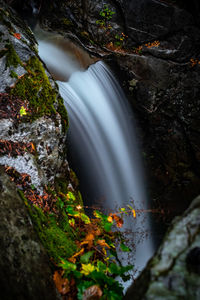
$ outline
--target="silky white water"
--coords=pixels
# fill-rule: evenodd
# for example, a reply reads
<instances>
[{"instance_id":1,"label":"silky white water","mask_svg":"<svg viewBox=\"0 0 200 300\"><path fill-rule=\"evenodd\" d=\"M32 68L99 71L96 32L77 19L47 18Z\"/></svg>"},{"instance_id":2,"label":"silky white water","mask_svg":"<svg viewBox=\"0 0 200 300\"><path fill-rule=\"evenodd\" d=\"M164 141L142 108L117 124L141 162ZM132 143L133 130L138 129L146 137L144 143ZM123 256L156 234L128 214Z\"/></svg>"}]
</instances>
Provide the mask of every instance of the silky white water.
<instances>
[{"instance_id":1,"label":"silky white water","mask_svg":"<svg viewBox=\"0 0 200 300\"><path fill-rule=\"evenodd\" d=\"M84 183L85 189L88 193L88 199L84 199L87 204L98 204L107 211L115 212L121 207L127 207L126 205L131 204L136 209L144 210L148 207L140 156L134 131L134 121L133 114L121 89L111 72L102 61L90 66L87 71L74 71L68 82L62 82L58 81L59 89L62 96L69 115L69 129L68 142L71 154L78 168L81 169L79 180ZM136 274L143 269L146 263L153 253L153 247L149 217L146 213L138 214L135 219L132 217L127 217L125 221L125 227L132 231L131 239L135 246L134 261ZM43 43L39 43L39 53L48 66L48 61L53 61L54 67L61 69L61 73L71 71L74 64L70 65L70 60L68 59L67 63L69 67L61 63L63 57L54 57L47 49L44 51ZM150 234L145 238L143 238L147 231Z\"/></svg>"}]
</instances>

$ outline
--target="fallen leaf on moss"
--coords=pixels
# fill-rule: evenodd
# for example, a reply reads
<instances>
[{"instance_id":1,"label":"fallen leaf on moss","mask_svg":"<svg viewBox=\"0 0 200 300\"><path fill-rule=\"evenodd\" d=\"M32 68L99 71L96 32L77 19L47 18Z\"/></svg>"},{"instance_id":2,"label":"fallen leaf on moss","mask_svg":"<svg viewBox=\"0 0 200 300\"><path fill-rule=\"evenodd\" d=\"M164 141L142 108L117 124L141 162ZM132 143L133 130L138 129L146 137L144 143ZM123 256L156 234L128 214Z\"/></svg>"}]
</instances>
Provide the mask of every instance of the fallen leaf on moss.
<instances>
[{"instance_id":1,"label":"fallen leaf on moss","mask_svg":"<svg viewBox=\"0 0 200 300\"><path fill-rule=\"evenodd\" d=\"M53 279L55 283L56 287L61 294L64 295L68 293L70 289L69 284L69 280L67 278L63 278L60 273L59 271L55 271L54 276L53 274Z\"/></svg>"}]
</instances>

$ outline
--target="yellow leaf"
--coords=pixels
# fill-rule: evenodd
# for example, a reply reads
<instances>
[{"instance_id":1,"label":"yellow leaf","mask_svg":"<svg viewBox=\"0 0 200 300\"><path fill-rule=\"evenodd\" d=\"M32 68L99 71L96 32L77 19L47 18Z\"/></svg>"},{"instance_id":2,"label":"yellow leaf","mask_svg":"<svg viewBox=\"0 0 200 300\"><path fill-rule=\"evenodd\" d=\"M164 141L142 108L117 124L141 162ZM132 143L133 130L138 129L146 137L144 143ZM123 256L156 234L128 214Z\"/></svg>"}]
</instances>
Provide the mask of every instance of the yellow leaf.
<instances>
[{"instance_id":1,"label":"yellow leaf","mask_svg":"<svg viewBox=\"0 0 200 300\"><path fill-rule=\"evenodd\" d=\"M112 216L108 216L107 221L108 219L108 222L112 223L113 221L113 220Z\"/></svg>"},{"instance_id":2,"label":"yellow leaf","mask_svg":"<svg viewBox=\"0 0 200 300\"><path fill-rule=\"evenodd\" d=\"M26 115L27 113L25 108L23 107L25 106L21 106L20 111L20 116Z\"/></svg>"},{"instance_id":3,"label":"yellow leaf","mask_svg":"<svg viewBox=\"0 0 200 300\"><path fill-rule=\"evenodd\" d=\"M89 263L90 264L82 264L81 263L82 267L81 273L87 276L88 275L96 269L94 265L93 267L93 265Z\"/></svg>"}]
</instances>

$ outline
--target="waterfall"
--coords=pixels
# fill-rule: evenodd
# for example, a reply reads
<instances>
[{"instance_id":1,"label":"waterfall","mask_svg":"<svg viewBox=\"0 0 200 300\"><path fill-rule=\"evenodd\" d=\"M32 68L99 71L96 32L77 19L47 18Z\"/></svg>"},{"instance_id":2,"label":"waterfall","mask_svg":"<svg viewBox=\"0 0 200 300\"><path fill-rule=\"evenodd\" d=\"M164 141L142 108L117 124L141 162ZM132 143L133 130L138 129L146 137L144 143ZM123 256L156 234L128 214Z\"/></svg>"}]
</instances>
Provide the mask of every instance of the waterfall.
<instances>
[{"instance_id":1,"label":"waterfall","mask_svg":"<svg viewBox=\"0 0 200 300\"><path fill-rule=\"evenodd\" d=\"M115 212L121 207L126 207L129 203L136 209L147 209L147 198L145 188L144 179L141 161L135 134L135 127L133 113L118 83L106 65L102 62L97 62L89 67L87 71L78 71L72 72L68 82L64 82L58 81L59 91L64 100L69 116L69 124L68 145L72 161L78 166L79 179L84 190L85 201L91 205L100 205L103 210ZM132 230L133 243L135 243L135 267L138 272L142 270L148 260L152 255L154 250L151 236L143 238L146 233L151 231L150 220L146 213L137 214L136 218L131 217L127 217L125 221L125 227ZM71 73L72 65L68 59L69 68L65 66L61 67L59 56L55 58L50 52L44 50L43 43L39 43L39 53L42 58L48 65L48 61L54 61L54 67L61 69L61 73L67 72L66 67Z\"/></svg>"}]
</instances>

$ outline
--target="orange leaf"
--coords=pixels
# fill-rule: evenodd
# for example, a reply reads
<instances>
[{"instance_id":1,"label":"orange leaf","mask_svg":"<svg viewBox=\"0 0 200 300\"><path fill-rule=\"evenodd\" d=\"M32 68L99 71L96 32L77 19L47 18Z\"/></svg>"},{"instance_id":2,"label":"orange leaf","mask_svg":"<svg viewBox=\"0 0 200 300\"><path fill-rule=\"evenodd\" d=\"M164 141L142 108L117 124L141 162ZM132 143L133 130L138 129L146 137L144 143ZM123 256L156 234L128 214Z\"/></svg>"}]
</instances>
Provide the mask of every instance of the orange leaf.
<instances>
[{"instance_id":1,"label":"orange leaf","mask_svg":"<svg viewBox=\"0 0 200 300\"><path fill-rule=\"evenodd\" d=\"M13 34L15 38L20 39L21 39L21 34L19 33L15 33Z\"/></svg>"},{"instance_id":2,"label":"orange leaf","mask_svg":"<svg viewBox=\"0 0 200 300\"><path fill-rule=\"evenodd\" d=\"M108 221L108 222L112 223L113 221L113 219L111 215L109 215L107 219Z\"/></svg>"},{"instance_id":3,"label":"orange leaf","mask_svg":"<svg viewBox=\"0 0 200 300\"><path fill-rule=\"evenodd\" d=\"M117 214L112 214L113 219L116 221L116 224L118 228L121 228L123 224L123 219L116 215Z\"/></svg>"},{"instance_id":4,"label":"orange leaf","mask_svg":"<svg viewBox=\"0 0 200 300\"><path fill-rule=\"evenodd\" d=\"M35 147L33 143L30 143L31 145L32 150L35 151Z\"/></svg>"},{"instance_id":5,"label":"orange leaf","mask_svg":"<svg viewBox=\"0 0 200 300\"><path fill-rule=\"evenodd\" d=\"M136 217L136 213L134 209L132 210L133 216L135 219Z\"/></svg>"},{"instance_id":6,"label":"orange leaf","mask_svg":"<svg viewBox=\"0 0 200 300\"><path fill-rule=\"evenodd\" d=\"M55 271L54 276L53 274L53 279L55 283L56 287L61 294L64 295L68 293L70 289L69 284L69 282L67 278L62 278L62 277L59 271Z\"/></svg>"},{"instance_id":7,"label":"orange leaf","mask_svg":"<svg viewBox=\"0 0 200 300\"><path fill-rule=\"evenodd\" d=\"M100 240L98 240L97 243L98 244L103 247L106 247L110 249L110 246L106 243L104 239Z\"/></svg>"},{"instance_id":8,"label":"orange leaf","mask_svg":"<svg viewBox=\"0 0 200 300\"><path fill-rule=\"evenodd\" d=\"M82 248L79 252L75 253L72 257L68 258L69 261L73 263L77 262L76 261L76 257L80 255L84 252L84 248Z\"/></svg>"},{"instance_id":9,"label":"orange leaf","mask_svg":"<svg viewBox=\"0 0 200 300\"><path fill-rule=\"evenodd\" d=\"M93 243L94 238L95 238L94 234L90 233L88 233L85 238L84 240L80 245L80 246L86 244L88 244L89 247L91 247Z\"/></svg>"}]
</instances>

